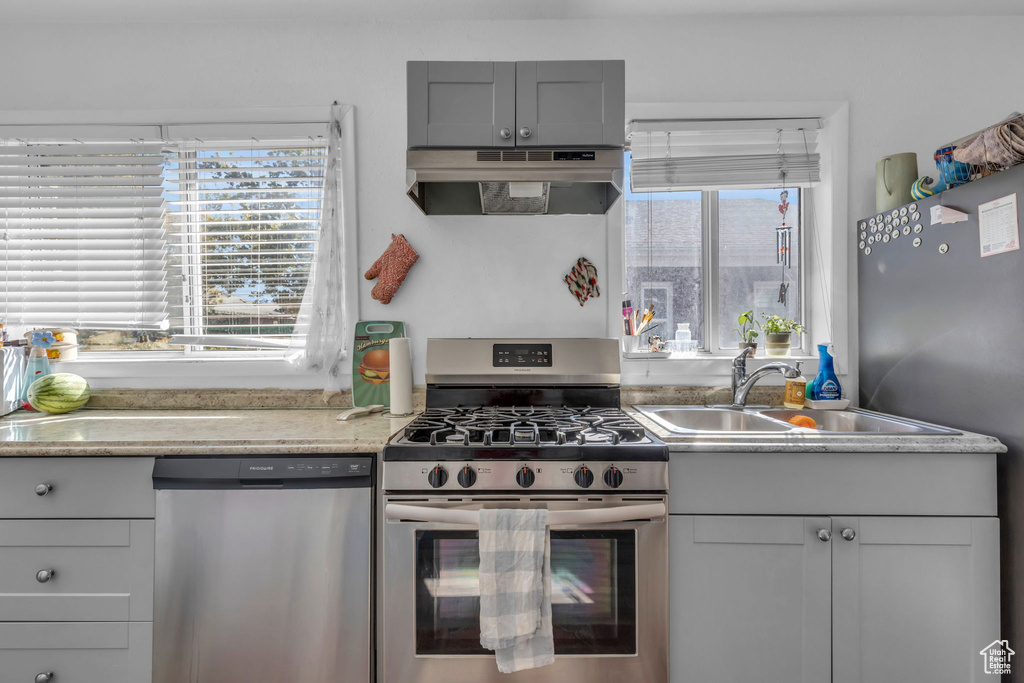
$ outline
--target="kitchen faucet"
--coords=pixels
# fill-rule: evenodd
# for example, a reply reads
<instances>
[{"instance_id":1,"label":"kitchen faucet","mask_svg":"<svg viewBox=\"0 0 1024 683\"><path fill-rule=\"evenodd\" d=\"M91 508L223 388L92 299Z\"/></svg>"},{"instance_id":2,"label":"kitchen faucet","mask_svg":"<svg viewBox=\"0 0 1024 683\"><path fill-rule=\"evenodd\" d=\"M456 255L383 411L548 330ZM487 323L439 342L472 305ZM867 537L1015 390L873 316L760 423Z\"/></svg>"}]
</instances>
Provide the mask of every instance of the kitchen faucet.
<instances>
[{"instance_id":1,"label":"kitchen faucet","mask_svg":"<svg viewBox=\"0 0 1024 683\"><path fill-rule=\"evenodd\" d=\"M799 376L799 362L796 368L784 362L775 362L766 364L756 370L748 376L746 372L746 357L752 350L751 346L742 350L732 363L732 407L741 409L745 407L748 393L754 384L766 375L776 372L782 374L787 378L795 378Z\"/></svg>"}]
</instances>

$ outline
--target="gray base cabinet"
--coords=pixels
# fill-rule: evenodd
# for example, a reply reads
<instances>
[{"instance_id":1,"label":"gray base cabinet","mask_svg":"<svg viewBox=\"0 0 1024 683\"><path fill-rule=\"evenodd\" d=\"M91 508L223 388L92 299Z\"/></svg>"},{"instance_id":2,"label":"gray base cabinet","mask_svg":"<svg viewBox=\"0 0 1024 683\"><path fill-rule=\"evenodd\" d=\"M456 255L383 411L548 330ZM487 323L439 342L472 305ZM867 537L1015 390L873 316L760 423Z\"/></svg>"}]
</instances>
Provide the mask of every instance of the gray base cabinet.
<instances>
[{"instance_id":1,"label":"gray base cabinet","mask_svg":"<svg viewBox=\"0 0 1024 683\"><path fill-rule=\"evenodd\" d=\"M974 453L712 453L672 452L670 463L670 627L671 683L996 683L1000 676L985 674L981 650L1000 638L999 558L995 455Z\"/></svg>"},{"instance_id":2,"label":"gray base cabinet","mask_svg":"<svg viewBox=\"0 0 1024 683\"><path fill-rule=\"evenodd\" d=\"M671 680L675 683L726 681L733 683L889 683L966 683L999 680L983 671L980 650L999 636L998 519L990 518L896 517L784 517L671 515L670 520L670 586Z\"/></svg>"},{"instance_id":3,"label":"gray base cabinet","mask_svg":"<svg viewBox=\"0 0 1024 683\"><path fill-rule=\"evenodd\" d=\"M831 554L828 545L816 537L818 529L830 527L828 518L687 516L672 515L669 522L671 583L670 592L671 681L682 683L708 683L719 680L734 683L792 683L829 682L831 666Z\"/></svg>"},{"instance_id":4,"label":"gray base cabinet","mask_svg":"<svg viewBox=\"0 0 1024 683\"><path fill-rule=\"evenodd\" d=\"M995 518L834 517L833 521L833 683L856 683L876 681L974 683L998 681L999 675L985 675L980 650L999 637L999 524Z\"/></svg>"},{"instance_id":5,"label":"gray base cabinet","mask_svg":"<svg viewBox=\"0 0 1024 683\"><path fill-rule=\"evenodd\" d=\"M154 585L155 497L152 487L153 458L54 458L0 458L0 682L51 680L55 683L147 683L152 680L152 630Z\"/></svg>"},{"instance_id":6,"label":"gray base cabinet","mask_svg":"<svg viewBox=\"0 0 1024 683\"><path fill-rule=\"evenodd\" d=\"M0 623L0 680L12 683L32 683L41 674L52 674L52 683L144 683L152 678L152 623Z\"/></svg>"}]
</instances>

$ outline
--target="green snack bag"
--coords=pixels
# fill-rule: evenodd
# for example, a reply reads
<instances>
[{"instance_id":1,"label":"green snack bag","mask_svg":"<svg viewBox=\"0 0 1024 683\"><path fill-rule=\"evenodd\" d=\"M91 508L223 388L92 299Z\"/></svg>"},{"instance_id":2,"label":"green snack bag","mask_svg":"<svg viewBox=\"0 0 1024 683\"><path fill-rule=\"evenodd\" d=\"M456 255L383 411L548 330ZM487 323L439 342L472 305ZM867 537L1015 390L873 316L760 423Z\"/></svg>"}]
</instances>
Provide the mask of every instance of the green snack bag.
<instances>
[{"instance_id":1,"label":"green snack bag","mask_svg":"<svg viewBox=\"0 0 1024 683\"><path fill-rule=\"evenodd\" d=\"M360 407L378 404L390 407L390 361L389 342L391 338L406 336L404 323L395 321L361 321L356 323L353 350L353 363L352 384L353 406Z\"/></svg>"}]
</instances>

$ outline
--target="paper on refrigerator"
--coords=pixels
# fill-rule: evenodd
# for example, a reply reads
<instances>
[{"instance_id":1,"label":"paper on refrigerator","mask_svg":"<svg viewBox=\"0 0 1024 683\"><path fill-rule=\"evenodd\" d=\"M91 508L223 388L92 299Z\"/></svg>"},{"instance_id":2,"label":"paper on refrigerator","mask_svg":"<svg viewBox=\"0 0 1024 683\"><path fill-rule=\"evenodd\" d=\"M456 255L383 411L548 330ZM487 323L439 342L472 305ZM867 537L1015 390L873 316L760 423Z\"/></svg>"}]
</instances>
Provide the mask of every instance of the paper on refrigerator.
<instances>
[{"instance_id":1,"label":"paper on refrigerator","mask_svg":"<svg viewBox=\"0 0 1024 683\"><path fill-rule=\"evenodd\" d=\"M984 257L1020 249L1017 202L1017 194L1013 194L979 205L978 210L978 216L980 247L980 256Z\"/></svg>"}]
</instances>

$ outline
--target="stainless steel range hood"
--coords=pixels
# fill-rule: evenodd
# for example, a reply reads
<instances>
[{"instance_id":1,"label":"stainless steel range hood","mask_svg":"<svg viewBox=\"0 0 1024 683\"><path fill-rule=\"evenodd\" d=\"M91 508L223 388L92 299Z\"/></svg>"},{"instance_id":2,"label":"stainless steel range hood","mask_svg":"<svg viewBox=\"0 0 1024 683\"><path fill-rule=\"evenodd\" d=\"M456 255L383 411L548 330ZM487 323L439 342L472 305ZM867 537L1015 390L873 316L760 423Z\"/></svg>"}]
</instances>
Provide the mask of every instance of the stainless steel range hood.
<instances>
[{"instance_id":1,"label":"stainless steel range hood","mask_svg":"<svg viewBox=\"0 0 1024 683\"><path fill-rule=\"evenodd\" d=\"M623 179L623 153L621 149L417 149L407 151L406 192L426 215L486 215L505 214L528 215L605 214L621 195Z\"/></svg>"}]
</instances>

